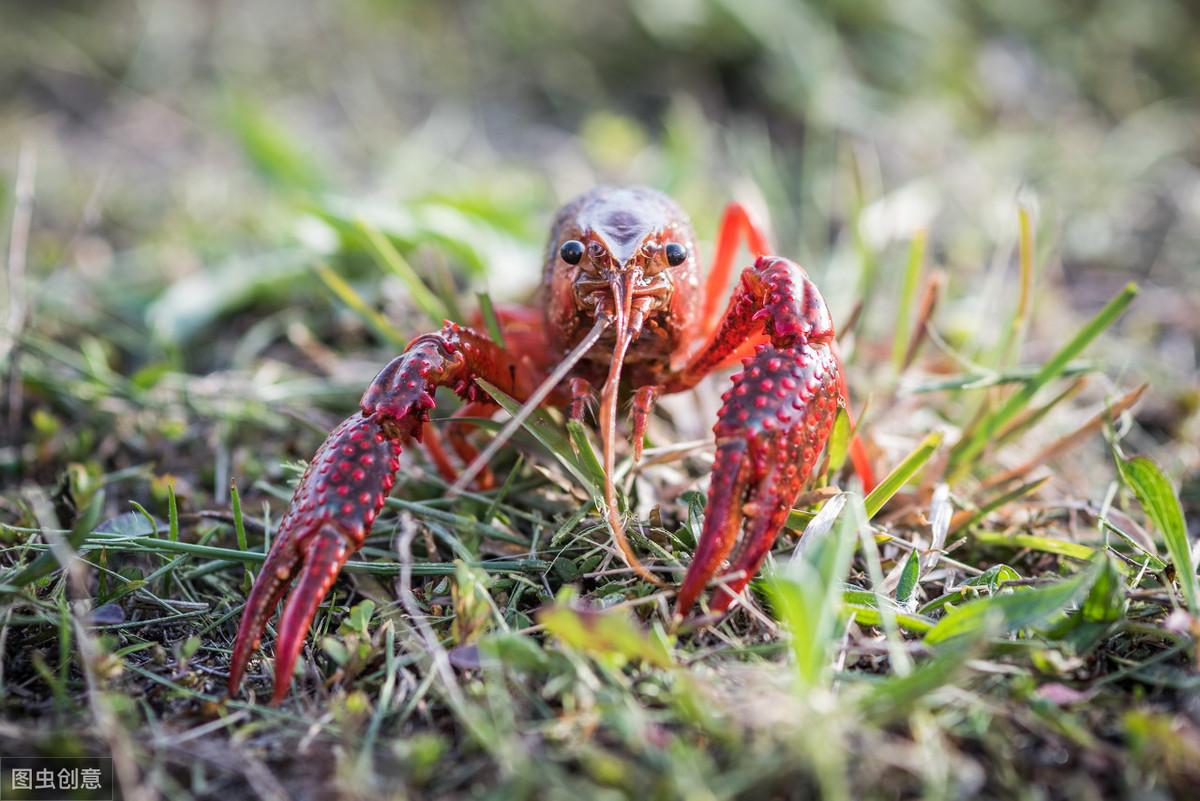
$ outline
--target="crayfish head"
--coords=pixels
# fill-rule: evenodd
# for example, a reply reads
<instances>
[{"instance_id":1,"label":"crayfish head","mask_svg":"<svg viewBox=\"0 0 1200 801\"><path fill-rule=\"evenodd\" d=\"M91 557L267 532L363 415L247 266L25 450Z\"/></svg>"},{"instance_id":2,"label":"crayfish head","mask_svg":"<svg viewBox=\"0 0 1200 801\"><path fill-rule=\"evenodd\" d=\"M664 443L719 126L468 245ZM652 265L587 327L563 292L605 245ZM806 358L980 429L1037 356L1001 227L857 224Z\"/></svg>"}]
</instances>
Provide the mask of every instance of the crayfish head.
<instances>
[{"instance_id":1,"label":"crayfish head","mask_svg":"<svg viewBox=\"0 0 1200 801\"><path fill-rule=\"evenodd\" d=\"M659 585L660 581L638 561L625 536L613 481L618 400L623 368L630 366L629 383L639 386L655 385L670 369L671 356L686 342L698 312L699 286L692 228L684 212L666 196L652 189L600 187L577 198L560 210L551 233L545 265L546 311L549 332L563 352L572 349L592 330L604 329L582 360L585 376L592 380L604 375L600 391L598 419L602 446L606 515L615 541L629 565L646 580Z\"/></svg>"},{"instance_id":2,"label":"crayfish head","mask_svg":"<svg viewBox=\"0 0 1200 801\"><path fill-rule=\"evenodd\" d=\"M549 242L545 272L547 291L547 320L550 331L564 349L576 343L600 317L612 321L605 338L596 347L591 361L610 362L615 349L623 351L635 342L627 357L632 363L659 359L665 364L691 324L697 311L698 283L693 232L685 214L671 199L654 190L640 187L616 189L602 186L575 199L559 212ZM653 331L654 337L642 338L645 332Z\"/></svg>"}]
</instances>

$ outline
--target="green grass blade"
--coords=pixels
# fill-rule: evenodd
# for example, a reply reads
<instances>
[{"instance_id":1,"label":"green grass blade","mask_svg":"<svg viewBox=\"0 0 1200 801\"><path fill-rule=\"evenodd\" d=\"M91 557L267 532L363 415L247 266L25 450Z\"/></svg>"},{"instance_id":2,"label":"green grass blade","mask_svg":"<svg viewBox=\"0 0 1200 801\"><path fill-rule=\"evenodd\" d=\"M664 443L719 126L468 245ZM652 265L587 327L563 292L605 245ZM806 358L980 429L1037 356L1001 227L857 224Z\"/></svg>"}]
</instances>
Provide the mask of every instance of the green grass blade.
<instances>
[{"instance_id":1,"label":"green grass blade","mask_svg":"<svg viewBox=\"0 0 1200 801\"><path fill-rule=\"evenodd\" d=\"M942 432L933 432L924 438L921 443L868 494L863 502L869 519L873 518L892 497L913 478L932 456L941 444L943 437Z\"/></svg>"},{"instance_id":2,"label":"green grass blade","mask_svg":"<svg viewBox=\"0 0 1200 801\"><path fill-rule=\"evenodd\" d=\"M894 370L898 374L902 371L909 340L913 304L915 300L918 282L924 261L927 236L924 228L916 231L911 241L897 313L892 343L892 361Z\"/></svg>"},{"instance_id":3,"label":"green grass blade","mask_svg":"<svg viewBox=\"0 0 1200 801\"><path fill-rule=\"evenodd\" d=\"M449 309L425 283L420 276L395 247L389 239L378 230L364 221L359 221L359 228L365 236L372 253L381 267L395 276L403 283L415 305L422 310L435 326L441 326L444 321L452 318Z\"/></svg>"},{"instance_id":4,"label":"green grass blade","mask_svg":"<svg viewBox=\"0 0 1200 801\"><path fill-rule=\"evenodd\" d=\"M67 538L67 542L73 551L78 549L98 524L104 501L104 491L97 491L85 511L78 517ZM3 584L12 587L21 587L45 576L62 567L53 551L48 550L41 554L13 577L4 579Z\"/></svg>"},{"instance_id":5,"label":"green grass blade","mask_svg":"<svg viewBox=\"0 0 1200 801\"><path fill-rule=\"evenodd\" d=\"M388 322L379 312L374 309L339 275L326 265L321 264L315 267L317 274L329 289L346 305L382 340L389 343L398 350L406 345L403 335Z\"/></svg>"},{"instance_id":6,"label":"green grass blade","mask_svg":"<svg viewBox=\"0 0 1200 801\"><path fill-rule=\"evenodd\" d=\"M766 583L774 613L789 631L798 685L803 690L813 689L826 683L830 675L830 661L841 631L842 592L860 530L866 526L867 517L861 501L852 495L843 508L836 524L824 532L812 531L802 540L803 546L787 566L767 579Z\"/></svg>"},{"instance_id":7,"label":"green grass blade","mask_svg":"<svg viewBox=\"0 0 1200 801\"><path fill-rule=\"evenodd\" d=\"M582 459L577 455L572 445L570 435L542 409L537 409L523 422L523 427L554 455L579 483L596 495L601 494L604 481L603 472L593 454L590 460ZM519 411L522 405L497 387L482 379L477 379L477 383L505 410L514 415Z\"/></svg>"},{"instance_id":8,"label":"green grass blade","mask_svg":"<svg viewBox=\"0 0 1200 801\"><path fill-rule=\"evenodd\" d=\"M980 544L1025 549L1054 554L1084 561L1088 561L1096 555L1096 549L1083 544L1042 536L1026 534L1015 534L1011 535L997 532L977 532L972 538Z\"/></svg>"},{"instance_id":9,"label":"green grass blade","mask_svg":"<svg viewBox=\"0 0 1200 801\"><path fill-rule=\"evenodd\" d=\"M849 416L844 408L839 408L836 416L827 447L829 455L829 471L830 475L838 473L845 463L848 453L851 431Z\"/></svg>"},{"instance_id":10,"label":"green grass blade","mask_svg":"<svg viewBox=\"0 0 1200 801\"><path fill-rule=\"evenodd\" d=\"M1151 572L1160 572L1167 568L1167 562L1150 551L1137 539L1105 518L1101 518L1098 523L1102 531L1116 535L1130 548L1138 554L1137 558L1144 562Z\"/></svg>"},{"instance_id":11,"label":"green grass blade","mask_svg":"<svg viewBox=\"0 0 1200 801\"><path fill-rule=\"evenodd\" d=\"M1051 477L1047 476L1021 485L1009 491L1002 493L984 503L969 519L954 527L955 532L968 530L983 520L994 511L1040 489Z\"/></svg>"},{"instance_id":12,"label":"green grass blade","mask_svg":"<svg viewBox=\"0 0 1200 801\"><path fill-rule=\"evenodd\" d=\"M151 537L106 536L100 532L93 532L82 545L91 548L106 548L114 552L158 554L181 553L233 563L260 563L266 560L266 554L258 551L241 551L236 549L165 540ZM542 573L550 568L550 563L540 559L496 559L469 563L473 567L491 573ZM389 576L399 575L402 566L399 562L371 562L352 560L346 563L344 571ZM447 562L421 562L411 565L413 575L430 576L453 576L456 570L455 564Z\"/></svg>"},{"instance_id":13,"label":"green grass blade","mask_svg":"<svg viewBox=\"0 0 1200 801\"><path fill-rule=\"evenodd\" d=\"M1042 387L1062 374L1067 365L1083 351L1095 338L1115 321L1135 298L1138 292L1137 286L1131 282L1107 304L1065 345L1045 363L1035 376L1010 395L1000 407L988 414L976 428L973 435L958 446L952 452L949 473L951 480L960 478L970 467L1003 425L1019 413Z\"/></svg>"},{"instance_id":14,"label":"green grass blade","mask_svg":"<svg viewBox=\"0 0 1200 801\"><path fill-rule=\"evenodd\" d=\"M261 175L281 188L291 191L314 192L322 188L323 180L310 155L311 151L295 140L277 117L266 110L261 103L244 93L237 93L232 96L225 117L226 122L239 141L243 151Z\"/></svg>"},{"instance_id":15,"label":"green grass blade","mask_svg":"<svg viewBox=\"0 0 1200 801\"><path fill-rule=\"evenodd\" d=\"M502 347L507 347L491 296L488 292L478 292L477 297L480 311L486 328L493 341Z\"/></svg>"},{"instance_id":16,"label":"green grass blade","mask_svg":"<svg viewBox=\"0 0 1200 801\"><path fill-rule=\"evenodd\" d=\"M937 380L914 385L904 388L901 394L910 395L946 391L955 392L986 389L997 386L1012 384L1024 384L1036 379L1040 372L1040 367L1021 366L1003 370L984 370L970 371L951 375ZM1076 376L1093 372L1098 368L1088 361L1076 361L1068 364L1059 374L1064 377Z\"/></svg>"},{"instance_id":17,"label":"green grass blade","mask_svg":"<svg viewBox=\"0 0 1200 801\"><path fill-rule=\"evenodd\" d=\"M177 503L174 488L174 483L172 482L167 484L168 496L168 537L170 541L175 542L179 540L180 527Z\"/></svg>"},{"instance_id":18,"label":"green grass blade","mask_svg":"<svg viewBox=\"0 0 1200 801\"><path fill-rule=\"evenodd\" d=\"M238 549L244 551L248 550L248 540L245 527L239 492L235 480L230 481L230 495L232 515L234 520L235 533ZM243 592L250 592L254 579L253 573L247 567L243 573L242 584Z\"/></svg>"},{"instance_id":19,"label":"green grass blade","mask_svg":"<svg viewBox=\"0 0 1200 801\"><path fill-rule=\"evenodd\" d=\"M1135 457L1130 459L1118 459L1117 464L1122 479L1138 499L1146 514L1164 538L1186 604L1193 615L1200 615L1200 589L1188 539L1187 528L1180 501L1170 482L1154 462L1144 457Z\"/></svg>"},{"instance_id":20,"label":"green grass blade","mask_svg":"<svg viewBox=\"0 0 1200 801\"><path fill-rule=\"evenodd\" d=\"M592 480L599 478L603 486L603 466L584 425L579 420L569 420L565 423L572 449L580 465Z\"/></svg>"},{"instance_id":21,"label":"green grass blade","mask_svg":"<svg viewBox=\"0 0 1200 801\"><path fill-rule=\"evenodd\" d=\"M1019 297L1010 325L1009 335L1000 345L997 365L1003 367L1013 361L1019 352L1024 335L1029 311L1033 276L1033 250L1034 246L1031 213L1025 205L1020 205L1018 209L1019 245Z\"/></svg>"}]
</instances>

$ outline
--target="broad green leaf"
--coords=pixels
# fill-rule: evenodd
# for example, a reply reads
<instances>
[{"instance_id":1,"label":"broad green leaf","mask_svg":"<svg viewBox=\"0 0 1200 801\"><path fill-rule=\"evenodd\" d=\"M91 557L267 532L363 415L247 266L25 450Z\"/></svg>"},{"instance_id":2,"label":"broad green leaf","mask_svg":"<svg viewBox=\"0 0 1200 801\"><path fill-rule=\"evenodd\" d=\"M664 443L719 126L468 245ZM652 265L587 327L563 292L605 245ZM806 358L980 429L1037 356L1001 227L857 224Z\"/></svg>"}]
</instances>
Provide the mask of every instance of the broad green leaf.
<instances>
[{"instance_id":1,"label":"broad green leaf","mask_svg":"<svg viewBox=\"0 0 1200 801\"><path fill-rule=\"evenodd\" d=\"M108 519L95 527L95 532L124 537L141 537L154 536L167 530L167 525L154 517L148 517L144 511L129 511Z\"/></svg>"},{"instance_id":2,"label":"broad green leaf","mask_svg":"<svg viewBox=\"0 0 1200 801\"><path fill-rule=\"evenodd\" d=\"M339 640L332 636L327 636L322 639L322 648L334 661L338 666L344 666L350 661L350 653L344 644Z\"/></svg>"},{"instance_id":3,"label":"broad green leaf","mask_svg":"<svg viewBox=\"0 0 1200 801\"><path fill-rule=\"evenodd\" d=\"M1045 632L1046 637L1054 642L1055 647L1077 655L1089 652L1101 644L1111 630L1113 624L1123 619L1127 602L1120 563L1108 556L1101 556L1102 567L1079 609L1060 624L1053 626Z\"/></svg>"},{"instance_id":4,"label":"broad green leaf","mask_svg":"<svg viewBox=\"0 0 1200 801\"><path fill-rule=\"evenodd\" d=\"M1115 622L1123 618L1127 603L1122 574L1116 562L1111 558L1103 558L1103 564L1080 610L1080 617L1088 622L1109 623Z\"/></svg>"},{"instance_id":5,"label":"broad green leaf","mask_svg":"<svg viewBox=\"0 0 1200 801\"><path fill-rule=\"evenodd\" d=\"M538 614L538 620L549 632L569 647L588 654L601 661L618 667L629 661L641 661L659 668L673 667L669 641L661 629L648 631L638 626L626 611L581 609L570 605L570 592L561 592L554 605Z\"/></svg>"},{"instance_id":6,"label":"broad green leaf","mask_svg":"<svg viewBox=\"0 0 1200 801\"><path fill-rule=\"evenodd\" d=\"M513 632L500 632L487 635L478 643L481 653L494 658L510 668L531 672L541 672L551 665L550 652L543 648L540 642L531 637Z\"/></svg>"},{"instance_id":7,"label":"broad green leaf","mask_svg":"<svg viewBox=\"0 0 1200 801\"><path fill-rule=\"evenodd\" d=\"M857 542L859 529L867 524L862 502L855 496L850 496L835 525L827 529L808 532L803 539L797 555L766 581L773 612L789 631L799 687L810 690L827 682L830 674L830 660L842 628L841 613L843 587Z\"/></svg>"},{"instance_id":8,"label":"broad green leaf","mask_svg":"<svg viewBox=\"0 0 1200 801\"><path fill-rule=\"evenodd\" d=\"M1118 459L1117 463L1122 480L1133 491L1147 515L1164 538L1179 584L1188 607L1193 615L1200 615L1200 589L1188 539L1186 523L1180 502L1170 482L1154 462L1144 457L1137 457L1129 459Z\"/></svg>"},{"instance_id":9,"label":"broad green leaf","mask_svg":"<svg viewBox=\"0 0 1200 801\"><path fill-rule=\"evenodd\" d=\"M960 585L958 589L932 600L919 609L918 613L924 615L930 615L950 604L957 604L965 598L974 599L978 594L980 590L986 589L989 594L994 594L1007 582L1017 581L1021 579L1020 574L1013 568L1005 564L997 564Z\"/></svg>"},{"instance_id":10,"label":"broad green leaf","mask_svg":"<svg viewBox=\"0 0 1200 801\"><path fill-rule=\"evenodd\" d=\"M1079 602L1085 597L1103 568L1104 559L1097 559L1073 577L1049 585L1030 588L1017 588L1012 592L975 600L948 613L925 638L926 643L932 645L969 634L988 623L989 618L994 614L1000 622L1002 632L1009 633L1047 623L1071 605Z\"/></svg>"},{"instance_id":11,"label":"broad green leaf","mask_svg":"<svg viewBox=\"0 0 1200 801\"><path fill-rule=\"evenodd\" d=\"M369 625L375 609L375 603L368 599L357 604L350 609L349 613L339 626L338 633L342 635L358 634L366 637L369 633Z\"/></svg>"},{"instance_id":12,"label":"broad green leaf","mask_svg":"<svg viewBox=\"0 0 1200 801\"><path fill-rule=\"evenodd\" d=\"M910 552L900 576L896 591L896 599L899 604L906 605L913 597L919 581L920 561L918 551L915 549Z\"/></svg>"},{"instance_id":13,"label":"broad green leaf","mask_svg":"<svg viewBox=\"0 0 1200 801\"><path fill-rule=\"evenodd\" d=\"M167 284L159 296L146 306L145 319L156 338L175 344L184 344L201 332L205 327L260 298L283 295L300 281L307 280L314 260L311 254L299 249L287 249L246 257L235 257L224 263L212 265Z\"/></svg>"}]
</instances>

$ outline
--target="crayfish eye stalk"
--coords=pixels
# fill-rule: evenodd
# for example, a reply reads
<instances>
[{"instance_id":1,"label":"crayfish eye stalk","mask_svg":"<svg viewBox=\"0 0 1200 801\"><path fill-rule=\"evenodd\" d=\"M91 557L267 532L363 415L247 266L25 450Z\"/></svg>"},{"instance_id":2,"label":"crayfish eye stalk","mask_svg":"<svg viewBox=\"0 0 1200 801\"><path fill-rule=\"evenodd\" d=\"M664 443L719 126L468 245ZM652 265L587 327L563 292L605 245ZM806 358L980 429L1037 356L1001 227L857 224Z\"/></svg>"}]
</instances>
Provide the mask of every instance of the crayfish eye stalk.
<instances>
[{"instance_id":1,"label":"crayfish eye stalk","mask_svg":"<svg viewBox=\"0 0 1200 801\"><path fill-rule=\"evenodd\" d=\"M606 508L606 517L613 539L628 566L643 579L656 586L665 586L664 582L652 573L636 556L626 536L617 501L614 478L617 405L620 377L627 351L632 341L640 332L642 321L642 311L633 312L634 288L641 271L613 275L610 280L613 297L613 322L615 330L615 346L607 378L600 394L599 420L602 442L604 477L604 500Z\"/></svg>"}]
</instances>

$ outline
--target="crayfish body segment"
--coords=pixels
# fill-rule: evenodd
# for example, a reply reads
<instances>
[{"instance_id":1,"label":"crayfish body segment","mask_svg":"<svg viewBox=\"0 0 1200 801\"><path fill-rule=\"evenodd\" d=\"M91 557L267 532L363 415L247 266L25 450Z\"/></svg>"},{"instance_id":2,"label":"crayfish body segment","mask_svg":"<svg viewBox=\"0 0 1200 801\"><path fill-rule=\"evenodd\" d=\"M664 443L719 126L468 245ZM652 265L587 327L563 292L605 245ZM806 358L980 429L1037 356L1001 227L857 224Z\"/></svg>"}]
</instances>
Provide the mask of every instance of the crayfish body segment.
<instances>
[{"instance_id":1,"label":"crayfish body segment","mask_svg":"<svg viewBox=\"0 0 1200 801\"><path fill-rule=\"evenodd\" d=\"M402 446L422 439L437 469L450 481L460 476L428 420L437 387L449 387L464 400L462 411L474 416L497 409L475 382L481 377L519 400L553 404L581 417L593 385L599 387L599 420L605 472L605 509L612 536L626 562L643 578L660 585L662 581L639 560L625 537L612 482L619 394L631 396L635 453L658 395L688 390L713 371L743 364L725 395L714 431L717 445L703 529L676 601L676 617L688 613L717 574L731 573L711 599L710 611L723 613L759 569L821 454L846 393L828 308L802 268L786 259L766 256L766 238L738 204L728 207L718 240L717 258L702 291L690 222L674 202L655 190L599 188L572 200L556 216L546 253L542 303L496 309L506 348L476 330L448 323L438 332L421 336L379 373L363 396L360 409L329 435L300 481L266 561L246 603L231 662L229 693L235 693L271 614L293 580L297 582L285 604L277 637L274 702L282 700L314 614L349 556L361 546L394 481ZM758 258L744 271L724 314L716 314L741 239ZM461 478L491 479L459 425L450 437L454 452L468 465ZM862 458L855 463L865 483L872 481Z\"/></svg>"}]
</instances>

